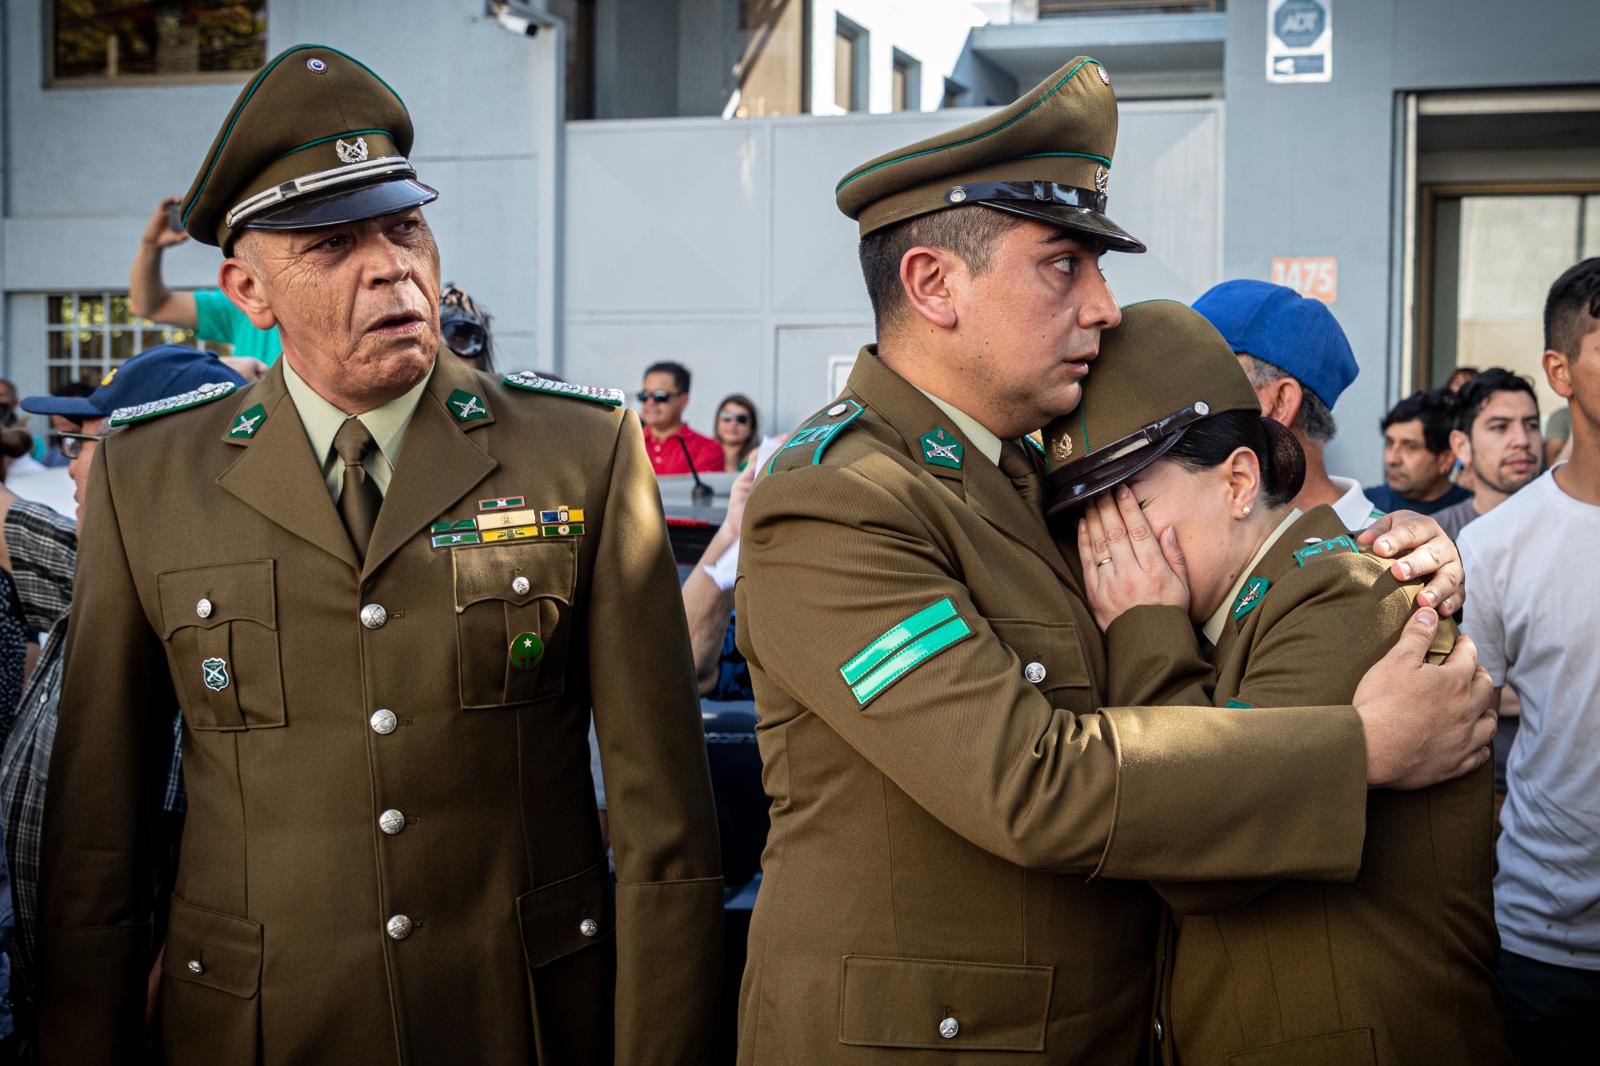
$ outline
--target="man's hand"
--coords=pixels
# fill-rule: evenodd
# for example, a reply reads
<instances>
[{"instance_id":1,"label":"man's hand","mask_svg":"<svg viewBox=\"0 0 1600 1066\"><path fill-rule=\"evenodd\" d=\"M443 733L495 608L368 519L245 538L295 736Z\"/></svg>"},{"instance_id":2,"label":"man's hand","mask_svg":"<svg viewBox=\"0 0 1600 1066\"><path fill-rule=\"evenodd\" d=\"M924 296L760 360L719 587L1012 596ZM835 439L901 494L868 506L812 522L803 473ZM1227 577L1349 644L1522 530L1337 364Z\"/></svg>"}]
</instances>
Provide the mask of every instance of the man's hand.
<instances>
[{"instance_id":1,"label":"man's hand","mask_svg":"<svg viewBox=\"0 0 1600 1066\"><path fill-rule=\"evenodd\" d=\"M1395 647L1365 674L1352 700L1363 724L1367 751L1368 786L1398 789L1422 788L1465 774L1490 758L1490 745L1496 730L1496 718L1490 704L1494 688L1487 672L1477 665L1476 651L1469 637L1459 636L1445 663L1435 666L1424 661L1439 622L1435 611L1423 607L1412 616Z\"/></svg>"},{"instance_id":2,"label":"man's hand","mask_svg":"<svg viewBox=\"0 0 1600 1066\"><path fill-rule=\"evenodd\" d=\"M1417 597L1417 604L1436 608L1444 616L1454 615L1464 601L1464 570L1455 545L1434 518L1401 509L1386 515L1358 535L1357 540L1361 546L1374 545L1374 553L1382 558L1396 560L1390 571L1401 582L1431 575L1430 579Z\"/></svg>"},{"instance_id":3,"label":"man's hand","mask_svg":"<svg viewBox=\"0 0 1600 1066\"><path fill-rule=\"evenodd\" d=\"M188 234L181 230L173 230L169 225L170 210L182 201L181 197L169 196L162 199L148 223L142 237L143 244L159 249L164 249L188 240Z\"/></svg>"},{"instance_id":4,"label":"man's hand","mask_svg":"<svg viewBox=\"0 0 1600 1066\"><path fill-rule=\"evenodd\" d=\"M1119 485L1112 494L1105 494L1088 504L1078 529L1078 545L1087 601L1102 632L1121 614L1137 605L1172 605L1188 610L1190 596L1185 562L1174 531L1169 527L1158 540L1130 489Z\"/></svg>"}]
</instances>

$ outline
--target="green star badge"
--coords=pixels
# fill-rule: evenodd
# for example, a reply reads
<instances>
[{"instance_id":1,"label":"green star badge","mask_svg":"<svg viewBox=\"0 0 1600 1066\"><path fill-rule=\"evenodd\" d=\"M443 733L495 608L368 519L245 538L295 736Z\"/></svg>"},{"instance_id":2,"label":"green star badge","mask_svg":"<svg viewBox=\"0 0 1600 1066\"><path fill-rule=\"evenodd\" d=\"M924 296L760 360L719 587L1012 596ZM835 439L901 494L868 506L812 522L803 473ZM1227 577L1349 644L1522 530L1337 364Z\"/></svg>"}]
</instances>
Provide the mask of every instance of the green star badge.
<instances>
[{"instance_id":1,"label":"green star badge","mask_svg":"<svg viewBox=\"0 0 1600 1066\"><path fill-rule=\"evenodd\" d=\"M1270 586L1270 581L1263 577L1252 577L1247 582L1236 599L1232 609L1232 615L1235 620L1240 620L1259 605L1264 594Z\"/></svg>"},{"instance_id":2,"label":"green star badge","mask_svg":"<svg viewBox=\"0 0 1600 1066\"><path fill-rule=\"evenodd\" d=\"M481 397L461 389L456 389L451 392L446 401L447 405L461 424L488 417L489 411Z\"/></svg>"},{"instance_id":3,"label":"green star badge","mask_svg":"<svg viewBox=\"0 0 1600 1066\"><path fill-rule=\"evenodd\" d=\"M925 462L929 465L961 470L963 463L964 447L952 434L942 428L935 428L922 436L919 441L923 449Z\"/></svg>"},{"instance_id":4,"label":"green star badge","mask_svg":"<svg viewBox=\"0 0 1600 1066\"><path fill-rule=\"evenodd\" d=\"M517 669L528 670L538 666L544 653L544 646L539 635L533 632L524 632L515 637L510 644L509 657L511 665Z\"/></svg>"},{"instance_id":5,"label":"green star badge","mask_svg":"<svg viewBox=\"0 0 1600 1066\"><path fill-rule=\"evenodd\" d=\"M266 418L266 412L264 406L258 403L240 412L228 431L227 436L231 439L252 439Z\"/></svg>"}]
</instances>

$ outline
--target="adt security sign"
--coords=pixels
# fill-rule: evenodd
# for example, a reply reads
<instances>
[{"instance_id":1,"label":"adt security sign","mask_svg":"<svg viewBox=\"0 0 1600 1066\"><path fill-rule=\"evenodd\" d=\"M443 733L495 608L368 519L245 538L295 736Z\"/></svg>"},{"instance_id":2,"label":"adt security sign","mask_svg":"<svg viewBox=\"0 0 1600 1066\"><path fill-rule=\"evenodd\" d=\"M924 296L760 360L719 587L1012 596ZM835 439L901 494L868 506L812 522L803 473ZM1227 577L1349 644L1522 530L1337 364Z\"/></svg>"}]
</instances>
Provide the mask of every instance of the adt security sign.
<instances>
[{"instance_id":1,"label":"adt security sign","mask_svg":"<svg viewBox=\"0 0 1600 1066\"><path fill-rule=\"evenodd\" d=\"M1267 42L1266 69L1268 82L1329 82L1332 76L1332 36L1331 9L1333 0L1269 0L1267 8Z\"/></svg>"}]
</instances>

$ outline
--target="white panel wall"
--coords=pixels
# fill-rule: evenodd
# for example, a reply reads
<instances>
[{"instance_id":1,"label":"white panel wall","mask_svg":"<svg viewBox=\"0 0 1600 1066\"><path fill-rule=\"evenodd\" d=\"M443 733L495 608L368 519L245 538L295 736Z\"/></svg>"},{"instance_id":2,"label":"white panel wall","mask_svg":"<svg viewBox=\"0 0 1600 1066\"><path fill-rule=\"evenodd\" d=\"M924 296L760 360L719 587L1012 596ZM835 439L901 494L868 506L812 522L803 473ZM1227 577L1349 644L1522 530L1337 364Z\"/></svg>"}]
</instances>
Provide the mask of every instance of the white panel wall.
<instances>
[{"instance_id":1,"label":"white panel wall","mask_svg":"<svg viewBox=\"0 0 1600 1066\"><path fill-rule=\"evenodd\" d=\"M982 112L946 112L725 121L695 119L573 123L567 132L566 345L564 376L636 391L644 366L659 358L679 358L697 375L688 416L692 425L708 431L716 404L729 391L747 391L760 405L766 429L785 430L829 398L828 360L871 339L871 316L856 260L856 227L834 208L833 187L840 176L865 159L972 119ZM1132 103L1122 108L1120 141L1110 187L1110 215L1152 247L1146 256L1110 255L1105 263L1115 291L1123 303L1160 296L1191 300L1220 278L1222 104L1208 102Z\"/></svg>"}]
</instances>

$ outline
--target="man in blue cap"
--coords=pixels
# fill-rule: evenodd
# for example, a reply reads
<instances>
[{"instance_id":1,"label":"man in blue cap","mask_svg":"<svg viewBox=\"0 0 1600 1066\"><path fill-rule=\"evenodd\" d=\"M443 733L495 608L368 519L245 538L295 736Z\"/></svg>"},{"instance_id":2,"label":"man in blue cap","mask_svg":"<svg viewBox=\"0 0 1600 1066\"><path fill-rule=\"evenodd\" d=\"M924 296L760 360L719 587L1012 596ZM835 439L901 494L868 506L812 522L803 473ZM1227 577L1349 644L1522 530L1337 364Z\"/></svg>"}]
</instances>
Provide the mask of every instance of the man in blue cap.
<instances>
[{"instance_id":1,"label":"man in blue cap","mask_svg":"<svg viewBox=\"0 0 1600 1066\"><path fill-rule=\"evenodd\" d=\"M1261 402L1262 414L1290 428L1306 456L1306 476L1293 506L1303 511L1324 504L1332 506L1345 526L1354 532L1365 528L1385 513L1371 503L1357 480L1328 475L1323 452L1336 433L1336 424L1331 410L1344 390L1356 379L1359 369L1346 336L1326 305L1280 285L1240 278L1217 284L1192 304L1220 332L1236 353Z\"/></svg>"},{"instance_id":2,"label":"man in blue cap","mask_svg":"<svg viewBox=\"0 0 1600 1066\"><path fill-rule=\"evenodd\" d=\"M0 742L0 804L16 920L14 936L8 949L13 964L11 993L21 1039L32 1042L38 991L39 864L42 814L61 691L65 641L75 569L77 540L71 520L39 505L17 501L7 516L5 532L20 592L30 620L47 634L12 723ZM102 384L88 396L43 395L25 398L21 406L29 412L69 419L77 428L60 434L75 490L80 525L85 519L84 492L97 443L109 435L105 423L113 411L203 389L227 393L244 384L244 379L211 353L175 345L162 345L141 353L107 375ZM163 855L174 855L183 811L178 747L170 747L161 824L166 833ZM164 883L171 884L170 863L162 870Z\"/></svg>"}]
</instances>

